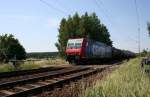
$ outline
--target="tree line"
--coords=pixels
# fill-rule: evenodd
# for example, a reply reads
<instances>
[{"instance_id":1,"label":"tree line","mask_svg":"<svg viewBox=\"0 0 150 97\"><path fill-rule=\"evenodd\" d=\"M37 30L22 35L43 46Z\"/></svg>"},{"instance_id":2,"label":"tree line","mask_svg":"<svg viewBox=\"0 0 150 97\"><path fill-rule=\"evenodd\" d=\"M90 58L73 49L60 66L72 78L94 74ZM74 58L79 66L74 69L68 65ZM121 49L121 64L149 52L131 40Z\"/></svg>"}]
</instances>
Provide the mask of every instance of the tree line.
<instances>
[{"instance_id":1,"label":"tree line","mask_svg":"<svg viewBox=\"0 0 150 97\"><path fill-rule=\"evenodd\" d=\"M30 52L32 53L27 53L26 57L27 55L27 58L34 58L38 59L45 58L55 58L59 57L58 54L58 52Z\"/></svg>"}]
</instances>

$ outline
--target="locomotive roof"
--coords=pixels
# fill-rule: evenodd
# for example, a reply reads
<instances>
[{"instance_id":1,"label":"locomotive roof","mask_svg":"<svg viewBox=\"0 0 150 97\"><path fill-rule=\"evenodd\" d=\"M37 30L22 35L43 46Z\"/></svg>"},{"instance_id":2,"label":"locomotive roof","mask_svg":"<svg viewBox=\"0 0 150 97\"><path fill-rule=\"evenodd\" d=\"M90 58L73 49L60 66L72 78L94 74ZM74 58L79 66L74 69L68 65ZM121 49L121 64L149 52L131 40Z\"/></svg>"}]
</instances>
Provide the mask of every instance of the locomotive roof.
<instances>
[{"instance_id":1,"label":"locomotive roof","mask_svg":"<svg viewBox=\"0 0 150 97\"><path fill-rule=\"evenodd\" d=\"M82 42L84 38L77 38L75 39L69 39L68 41L69 43L76 42Z\"/></svg>"}]
</instances>

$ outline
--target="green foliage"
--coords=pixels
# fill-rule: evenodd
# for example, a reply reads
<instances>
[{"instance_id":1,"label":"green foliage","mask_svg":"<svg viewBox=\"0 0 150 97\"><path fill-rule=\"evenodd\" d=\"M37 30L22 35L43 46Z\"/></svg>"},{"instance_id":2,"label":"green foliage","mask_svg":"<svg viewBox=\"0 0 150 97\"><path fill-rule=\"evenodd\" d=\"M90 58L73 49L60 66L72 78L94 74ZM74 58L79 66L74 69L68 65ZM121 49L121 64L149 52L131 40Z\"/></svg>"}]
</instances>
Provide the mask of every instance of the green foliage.
<instances>
[{"instance_id":1,"label":"green foliage","mask_svg":"<svg viewBox=\"0 0 150 97\"><path fill-rule=\"evenodd\" d=\"M86 90L84 96L82 97L150 97L150 76L147 75L142 72L142 70L139 65L141 60L138 59L140 58L136 58L136 59L131 60L128 62L123 64L115 71L104 79L100 81L98 81L94 87Z\"/></svg>"},{"instance_id":2,"label":"green foliage","mask_svg":"<svg viewBox=\"0 0 150 97\"><path fill-rule=\"evenodd\" d=\"M148 55L148 51L144 49L143 50L140 55L143 57L146 57Z\"/></svg>"},{"instance_id":3,"label":"green foliage","mask_svg":"<svg viewBox=\"0 0 150 97\"><path fill-rule=\"evenodd\" d=\"M149 53L148 49L143 49L143 51L139 54L138 55L138 56L145 57L150 57L150 51Z\"/></svg>"},{"instance_id":4,"label":"green foliage","mask_svg":"<svg viewBox=\"0 0 150 97\"><path fill-rule=\"evenodd\" d=\"M90 15L88 15L88 13L83 14L85 15L79 16L77 12L74 16L69 16L68 19L63 18L61 21L60 25L58 38L58 42L55 44L60 54L60 55L64 56L66 54L64 53L66 48L67 42L69 38L76 38L87 37L87 36L91 39L105 43L108 45L112 46L112 41L110 39L110 35L105 25L102 24L98 18L95 13L94 13Z\"/></svg>"},{"instance_id":5,"label":"green foliage","mask_svg":"<svg viewBox=\"0 0 150 97\"><path fill-rule=\"evenodd\" d=\"M6 34L5 35L1 35L0 38L0 62L3 62L1 61L6 62L10 60L10 59L14 59L15 58L19 60L24 59L25 59L26 55L25 49L23 47L19 42L18 40L14 38L14 36L10 34L11 35Z\"/></svg>"}]
</instances>

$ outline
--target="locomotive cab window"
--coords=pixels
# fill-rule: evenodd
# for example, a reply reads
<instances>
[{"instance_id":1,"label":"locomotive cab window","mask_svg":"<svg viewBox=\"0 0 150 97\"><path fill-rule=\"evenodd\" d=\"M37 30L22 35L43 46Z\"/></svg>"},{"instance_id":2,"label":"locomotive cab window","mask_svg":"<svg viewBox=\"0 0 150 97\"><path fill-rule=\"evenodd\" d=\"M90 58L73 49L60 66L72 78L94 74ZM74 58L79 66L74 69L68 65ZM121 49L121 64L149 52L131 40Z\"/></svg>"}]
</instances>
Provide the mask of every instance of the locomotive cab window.
<instances>
[{"instance_id":1,"label":"locomotive cab window","mask_svg":"<svg viewBox=\"0 0 150 97\"><path fill-rule=\"evenodd\" d=\"M74 43L68 43L67 49L68 48L74 48Z\"/></svg>"},{"instance_id":2,"label":"locomotive cab window","mask_svg":"<svg viewBox=\"0 0 150 97\"><path fill-rule=\"evenodd\" d=\"M75 43L75 48L81 48L81 43Z\"/></svg>"}]
</instances>

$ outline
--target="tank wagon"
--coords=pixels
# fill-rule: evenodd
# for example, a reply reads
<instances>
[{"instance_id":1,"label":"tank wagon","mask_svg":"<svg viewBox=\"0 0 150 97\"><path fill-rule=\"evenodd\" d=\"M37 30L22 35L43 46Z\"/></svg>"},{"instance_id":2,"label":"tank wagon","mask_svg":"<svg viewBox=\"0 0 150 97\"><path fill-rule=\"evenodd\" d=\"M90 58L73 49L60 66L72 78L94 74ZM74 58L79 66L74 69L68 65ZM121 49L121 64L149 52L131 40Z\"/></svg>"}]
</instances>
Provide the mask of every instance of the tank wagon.
<instances>
[{"instance_id":1,"label":"tank wagon","mask_svg":"<svg viewBox=\"0 0 150 97\"><path fill-rule=\"evenodd\" d=\"M115 59L117 59L130 58L135 56L135 54L129 51L126 51L118 49L115 48L107 45L101 42L96 41L86 38L79 38L75 39L69 39L67 44L66 51L66 59L69 63L74 64L72 63L79 64L90 62L101 62L110 60Z\"/></svg>"}]
</instances>

